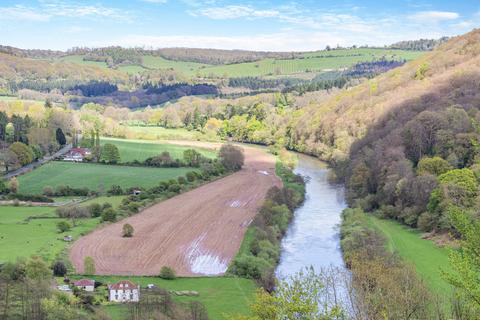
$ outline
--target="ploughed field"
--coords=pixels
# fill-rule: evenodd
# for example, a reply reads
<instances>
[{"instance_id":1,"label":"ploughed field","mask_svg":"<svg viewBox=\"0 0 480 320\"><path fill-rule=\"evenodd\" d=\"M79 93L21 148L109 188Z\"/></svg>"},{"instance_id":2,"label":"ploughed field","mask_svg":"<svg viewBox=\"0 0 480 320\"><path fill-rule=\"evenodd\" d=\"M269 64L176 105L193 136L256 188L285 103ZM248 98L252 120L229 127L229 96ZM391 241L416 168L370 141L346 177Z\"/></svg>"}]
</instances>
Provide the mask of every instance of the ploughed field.
<instances>
[{"instance_id":1,"label":"ploughed field","mask_svg":"<svg viewBox=\"0 0 480 320\"><path fill-rule=\"evenodd\" d=\"M83 273L83 262L85 257L90 256L95 260L96 274L107 275L157 275L163 265L174 268L178 276L190 276L223 274L239 248L246 230L262 203L268 189L281 183L275 174L275 158L258 148L244 147L245 155L245 164L242 170L231 175L208 184L155 205L138 214L97 230L83 237L74 243L70 252L71 261L79 273ZM122 238L122 226L126 223L131 224L135 230L133 238ZM204 146L219 146L215 144L200 143Z\"/></svg>"}]
</instances>

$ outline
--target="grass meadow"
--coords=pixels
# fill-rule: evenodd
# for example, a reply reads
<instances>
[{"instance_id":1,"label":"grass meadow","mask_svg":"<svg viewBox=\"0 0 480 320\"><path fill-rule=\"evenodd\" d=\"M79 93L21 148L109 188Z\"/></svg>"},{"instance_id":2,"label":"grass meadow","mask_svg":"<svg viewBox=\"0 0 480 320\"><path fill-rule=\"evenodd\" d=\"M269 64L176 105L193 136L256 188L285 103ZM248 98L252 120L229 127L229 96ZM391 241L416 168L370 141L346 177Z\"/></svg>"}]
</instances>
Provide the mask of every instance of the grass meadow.
<instances>
[{"instance_id":1,"label":"grass meadow","mask_svg":"<svg viewBox=\"0 0 480 320\"><path fill-rule=\"evenodd\" d=\"M71 235L76 239L83 233L90 231L97 226L99 222L99 218L91 219L83 219L78 221L77 226L64 233L59 233L56 226L59 221L66 221L66 219L57 218L54 207L33 207L11 206L2 206L0 209L0 239L0 262L14 261L19 257L28 257L32 255L37 255L42 257L47 261L53 261L66 247L69 243L62 241L65 235Z\"/></svg>"},{"instance_id":2,"label":"grass meadow","mask_svg":"<svg viewBox=\"0 0 480 320\"><path fill-rule=\"evenodd\" d=\"M101 138L101 144L110 143L116 145L119 150L121 162L131 162L135 160L142 161L150 157L158 155L165 151L169 152L173 159L182 159L184 150L192 149L192 147L182 146L152 141L130 140L111 138ZM206 157L213 158L216 156L215 152L206 149L194 148Z\"/></svg>"},{"instance_id":3,"label":"grass meadow","mask_svg":"<svg viewBox=\"0 0 480 320\"><path fill-rule=\"evenodd\" d=\"M14 261L19 257L29 257L33 255L38 255L42 257L47 261L52 261L67 247L68 243L63 241L64 235L71 235L76 239L85 233L96 228L100 221L100 218L84 219L77 220L76 225L71 230L64 233L59 233L56 226L59 221L67 221L66 219L58 218L55 212L56 207L0 206L0 262ZM108 197L104 196L84 201L79 205L84 206L94 203L104 204L109 202L115 209L119 206L124 196L116 196Z\"/></svg>"},{"instance_id":4,"label":"grass meadow","mask_svg":"<svg viewBox=\"0 0 480 320\"><path fill-rule=\"evenodd\" d=\"M418 273L424 280L432 291L436 293L448 293L452 290L450 286L441 276L441 270L449 270L448 249L439 247L431 240L422 239L419 231L415 230L391 220L381 219L368 215L369 222L386 237L388 249L393 252L397 252L404 260L414 265Z\"/></svg>"},{"instance_id":5,"label":"grass meadow","mask_svg":"<svg viewBox=\"0 0 480 320\"><path fill-rule=\"evenodd\" d=\"M198 301L204 304L207 309L210 320L217 320L224 319L224 315L245 314L248 310L248 306L253 300L253 296L256 289L256 285L252 280L240 278L220 277L206 277L178 278L174 280L166 280L156 277L152 277L130 276L126 277L118 276L92 276L92 278L105 284L110 284L122 280L127 279L141 286L141 290L145 288L147 284L154 284L158 287L171 291L196 291L200 294L196 297L182 297L174 296L175 301L180 302ZM128 305L117 304L104 306L106 312L115 319L126 319L128 315ZM72 276L73 279L81 278L81 276Z\"/></svg>"},{"instance_id":6,"label":"grass meadow","mask_svg":"<svg viewBox=\"0 0 480 320\"><path fill-rule=\"evenodd\" d=\"M204 77L212 75L220 77L237 77L254 76L285 75L309 72L317 72L325 70L336 70L349 67L359 62L371 61L381 59L412 60L423 54L423 52L401 50L370 48L360 48L358 49L342 49L327 51L319 51L304 53L299 58L291 59L265 59L253 62L222 65L211 65L192 62L167 60L161 57L149 56L144 56L142 66L138 65L120 66L118 69L130 74L140 73L147 70L158 69L173 69L182 74L189 77L200 76ZM82 56L76 55L64 57L61 60L87 65L94 65L104 68L108 68L105 62L84 61Z\"/></svg>"},{"instance_id":7,"label":"grass meadow","mask_svg":"<svg viewBox=\"0 0 480 320\"><path fill-rule=\"evenodd\" d=\"M114 165L107 165L88 163L77 163L53 161L46 164L24 175L18 177L19 185L19 190L21 193L40 194L45 186L50 186L54 188L61 185L67 185L77 188L86 188L97 191L106 191L113 185L118 185L123 188L136 187L151 187L157 184L161 181L178 178L193 170L192 168L162 168L140 167L134 167Z\"/></svg>"}]
</instances>

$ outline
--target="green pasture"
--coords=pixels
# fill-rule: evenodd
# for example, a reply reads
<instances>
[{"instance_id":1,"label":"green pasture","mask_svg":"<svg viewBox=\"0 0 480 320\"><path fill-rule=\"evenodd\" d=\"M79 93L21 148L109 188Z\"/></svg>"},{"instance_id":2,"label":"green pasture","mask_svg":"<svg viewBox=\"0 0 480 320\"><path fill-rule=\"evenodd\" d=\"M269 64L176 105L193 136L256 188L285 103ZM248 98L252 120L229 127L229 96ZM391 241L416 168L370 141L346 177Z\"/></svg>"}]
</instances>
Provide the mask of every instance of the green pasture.
<instances>
[{"instance_id":1,"label":"green pasture","mask_svg":"<svg viewBox=\"0 0 480 320\"><path fill-rule=\"evenodd\" d=\"M78 220L77 225L70 230L64 233L59 233L56 226L59 221L65 220L57 217L55 213L55 208L47 207L0 206L0 262L14 261L19 257L29 257L33 255L37 255L42 257L47 261L52 261L67 247L68 243L62 240L65 235L71 235L75 240L81 235L95 228L99 222L99 218Z\"/></svg>"},{"instance_id":2,"label":"green pasture","mask_svg":"<svg viewBox=\"0 0 480 320\"><path fill-rule=\"evenodd\" d=\"M204 304L207 309L210 320L217 320L224 319L223 315L244 314L248 313L248 306L252 301L256 286L252 280L240 278L220 277L206 277L178 278L174 280L166 280L156 277L150 277L130 276L126 277L118 276L93 276L92 278L105 284L109 284L122 280L127 279L141 286L141 290L145 288L147 284L153 284L160 288L176 291L197 291L200 295L196 297L175 297L175 300L179 302L198 301ZM119 304L104 306L105 310L116 319L125 319L116 317L126 314L121 311L128 311L128 306ZM82 277L79 276L73 276L74 279Z\"/></svg>"},{"instance_id":3,"label":"green pasture","mask_svg":"<svg viewBox=\"0 0 480 320\"><path fill-rule=\"evenodd\" d=\"M113 185L118 185L123 188L136 187L151 187L158 184L161 181L178 178L180 176L184 176L188 171L192 171L192 168L162 168L140 167L134 167L115 165L107 165L87 163L77 163L53 161L46 164L24 175L18 177L19 185L19 190L21 193L40 194L45 186L50 186L54 188L61 185L68 185L72 187L79 188L85 187L92 190L101 191L106 191Z\"/></svg>"},{"instance_id":4,"label":"green pasture","mask_svg":"<svg viewBox=\"0 0 480 320\"><path fill-rule=\"evenodd\" d=\"M406 261L414 265L418 273L424 280L434 293L448 293L452 290L450 286L441 276L441 270L449 270L448 249L439 247L432 241L421 238L421 233L418 231L391 220L381 219L368 215L369 222L377 229L381 231L386 237L389 250L397 252Z\"/></svg>"},{"instance_id":5,"label":"green pasture","mask_svg":"<svg viewBox=\"0 0 480 320\"><path fill-rule=\"evenodd\" d=\"M117 146L120 154L121 162L131 162L135 160L142 161L150 157L158 155L165 151L169 152L173 159L183 159L183 153L185 150L192 149L192 147L176 145L151 141L131 140L111 138L101 138L101 144L110 143ZM213 158L216 156L215 152L206 149L194 148L206 157Z\"/></svg>"}]
</instances>

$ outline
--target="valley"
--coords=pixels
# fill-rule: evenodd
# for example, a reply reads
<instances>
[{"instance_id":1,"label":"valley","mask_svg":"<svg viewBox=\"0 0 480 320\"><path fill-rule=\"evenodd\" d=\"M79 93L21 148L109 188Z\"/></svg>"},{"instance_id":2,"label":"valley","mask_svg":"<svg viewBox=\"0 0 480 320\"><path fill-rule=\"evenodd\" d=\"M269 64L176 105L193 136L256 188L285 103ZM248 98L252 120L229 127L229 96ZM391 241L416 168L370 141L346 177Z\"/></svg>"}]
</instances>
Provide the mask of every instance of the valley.
<instances>
[{"instance_id":1,"label":"valley","mask_svg":"<svg viewBox=\"0 0 480 320\"><path fill-rule=\"evenodd\" d=\"M14 1L0 5L0 27L14 20L0 46L0 303L1 320L283 320L480 319L480 260L480 33L473 3L429 3L424 9L403 3L348 3L248 3L169 1L96 2Z\"/></svg>"}]
</instances>

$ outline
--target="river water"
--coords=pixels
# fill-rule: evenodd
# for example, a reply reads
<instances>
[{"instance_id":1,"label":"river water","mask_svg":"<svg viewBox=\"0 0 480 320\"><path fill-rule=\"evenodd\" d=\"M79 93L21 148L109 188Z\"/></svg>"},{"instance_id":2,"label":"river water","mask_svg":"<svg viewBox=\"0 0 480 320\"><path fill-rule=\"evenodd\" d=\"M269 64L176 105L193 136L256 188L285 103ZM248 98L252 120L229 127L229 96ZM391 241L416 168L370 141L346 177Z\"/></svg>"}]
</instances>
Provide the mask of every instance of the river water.
<instances>
[{"instance_id":1,"label":"river water","mask_svg":"<svg viewBox=\"0 0 480 320\"><path fill-rule=\"evenodd\" d=\"M343 187L336 185L329 184L327 178L329 170L325 164L315 158L302 155L299 155L299 160L295 172L307 178L305 203L295 211L294 217L282 242L281 260L276 271L277 276L281 278L287 277L296 273L305 267L313 266L315 270L332 266L343 269L344 265L339 242L339 225L341 221L341 213L346 206Z\"/></svg>"}]
</instances>

